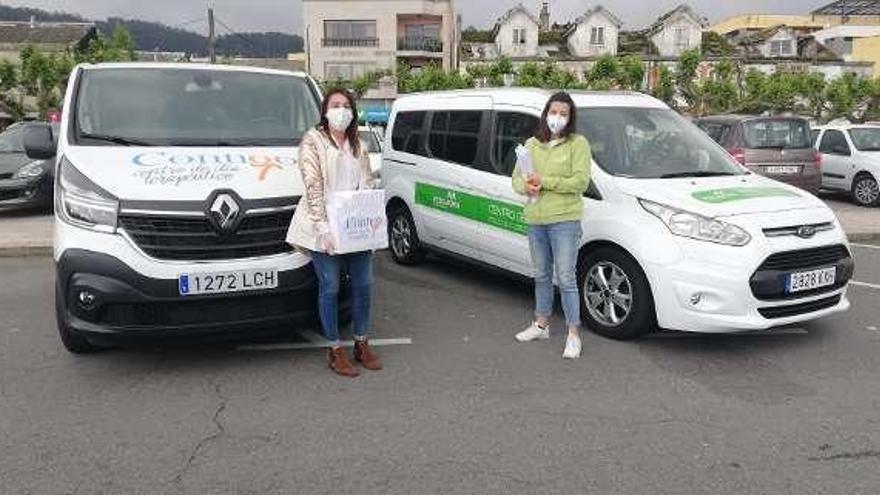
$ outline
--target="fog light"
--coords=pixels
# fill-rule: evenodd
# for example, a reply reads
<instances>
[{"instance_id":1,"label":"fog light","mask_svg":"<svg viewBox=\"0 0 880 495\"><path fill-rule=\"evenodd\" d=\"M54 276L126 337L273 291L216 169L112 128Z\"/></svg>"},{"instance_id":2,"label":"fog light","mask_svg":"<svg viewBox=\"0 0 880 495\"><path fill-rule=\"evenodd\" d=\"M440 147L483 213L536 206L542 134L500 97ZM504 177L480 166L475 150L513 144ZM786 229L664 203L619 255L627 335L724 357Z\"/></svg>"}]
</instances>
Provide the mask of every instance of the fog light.
<instances>
[{"instance_id":1,"label":"fog light","mask_svg":"<svg viewBox=\"0 0 880 495\"><path fill-rule=\"evenodd\" d=\"M87 290L81 290L78 294L77 299L80 307L85 310L89 311L94 309L97 298L95 294Z\"/></svg>"},{"instance_id":2,"label":"fog light","mask_svg":"<svg viewBox=\"0 0 880 495\"><path fill-rule=\"evenodd\" d=\"M698 306L701 302L703 297L702 293L694 293L696 294L691 295L689 301L692 307L693 306Z\"/></svg>"}]
</instances>

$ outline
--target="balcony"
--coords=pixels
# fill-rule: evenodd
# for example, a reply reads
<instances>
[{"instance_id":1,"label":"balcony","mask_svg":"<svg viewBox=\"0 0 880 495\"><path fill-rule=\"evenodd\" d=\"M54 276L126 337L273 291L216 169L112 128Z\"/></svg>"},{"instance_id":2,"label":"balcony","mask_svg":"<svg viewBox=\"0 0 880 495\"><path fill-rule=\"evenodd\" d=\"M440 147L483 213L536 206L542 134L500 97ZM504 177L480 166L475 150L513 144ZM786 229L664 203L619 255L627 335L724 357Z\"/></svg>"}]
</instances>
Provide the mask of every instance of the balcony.
<instances>
[{"instance_id":1,"label":"balcony","mask_svg":"<svg viewBox=\"0 0 880 495\"><path fill-rule=\"evenodd\" d=\"M322 38L322 46L325 47L359 48L370 47L379 47L379 38L359 38L355 39L341 38Z\"/></svg>"},{"instance_id":2,"label":"balcony","mask_svg":"<svg viewBox=\"0 0 880 495\"><path fill-rule=\"evenodd\" d=\"M421 52L441 54L443 51L443 43L440 39L428 37L405 37L398 39L398 51L407 52Z\"/></svg>"}]
</instances>

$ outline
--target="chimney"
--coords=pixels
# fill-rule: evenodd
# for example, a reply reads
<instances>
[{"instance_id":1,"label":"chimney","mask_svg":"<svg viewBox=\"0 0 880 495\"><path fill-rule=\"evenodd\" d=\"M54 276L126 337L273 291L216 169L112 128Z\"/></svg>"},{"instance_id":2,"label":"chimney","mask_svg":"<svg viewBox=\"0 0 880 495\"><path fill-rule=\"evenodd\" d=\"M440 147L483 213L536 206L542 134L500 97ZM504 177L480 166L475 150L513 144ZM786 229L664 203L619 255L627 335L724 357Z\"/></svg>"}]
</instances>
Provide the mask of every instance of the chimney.
<instances>
[{"instance_id":1,"label":"chimney","mask_svg":"<svg viewBox=\"0 0 880 495\"><path fill-rule=\"evenodd\" d=\"M30 28L33 29L36 27L36 17L33 15L31 15L30 18Z\"/></svg>"},{"instance_id":2,"label":"chimney","mask_svg":"<svg viewBox=\"0 0 880 495\"><path fill-rule=\"evenodd\" d=\"M542 31L549 31L550 27L550 14L549 1L543 1L540 13L540 27Z\"/></svg>"}]
</instances>

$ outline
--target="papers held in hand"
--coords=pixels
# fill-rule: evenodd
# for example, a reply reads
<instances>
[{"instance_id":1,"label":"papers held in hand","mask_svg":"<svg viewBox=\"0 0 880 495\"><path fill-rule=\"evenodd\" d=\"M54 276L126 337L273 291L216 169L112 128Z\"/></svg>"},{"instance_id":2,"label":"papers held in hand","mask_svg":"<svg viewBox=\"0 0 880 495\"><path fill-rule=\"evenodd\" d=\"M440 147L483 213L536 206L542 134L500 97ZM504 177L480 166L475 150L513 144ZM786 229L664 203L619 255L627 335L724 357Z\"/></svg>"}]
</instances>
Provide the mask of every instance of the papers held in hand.
<instances>
[{"instance_id":1,"label":"papers held in hand","mask_svg":"<svg viewBox=\"0 0 880 495\"><path fill-rule=\"evenodd\" d=\"M516 164L521 175L526 179L535 172L530 153L526 147L522 145L518 145L515 149L515 153L517 158L517 164ZM537 196L527 195L527 200L525 201L529 204L533 203L537 200Z\"/></svg>"}]
</instances>

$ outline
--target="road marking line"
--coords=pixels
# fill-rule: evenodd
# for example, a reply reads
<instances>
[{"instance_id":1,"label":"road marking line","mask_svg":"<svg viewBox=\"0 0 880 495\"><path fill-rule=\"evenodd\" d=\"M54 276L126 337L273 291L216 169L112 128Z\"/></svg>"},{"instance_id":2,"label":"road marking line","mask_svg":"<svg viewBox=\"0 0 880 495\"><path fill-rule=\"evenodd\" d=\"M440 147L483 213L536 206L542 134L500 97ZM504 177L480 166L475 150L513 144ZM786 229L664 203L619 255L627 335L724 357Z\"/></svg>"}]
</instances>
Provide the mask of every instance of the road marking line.
<instances>
[{"instance_id":1,"label":"road marking line","mask_svg":"<svg viewBox=\"0 0 880 495\"><path fill-rule=\"evenodd\" d=\"M880 250L880 246L876 245L862 244L856 243L852 243L849 245L856 247L869 249Z\"/></svg>"},{"instance_id":2,"label":"road marking line","mask_svg":"<svg viewBox=\"0 0 880 495\"><path fill-rule=\"evenodd\" d=\"M854 286L861 287L872 288L870 289L880 290L880 284L875 284L857 281L850 281L849 284Z\"/></svg>"},{"instance_id":3,"label":"road marking line","mask_svg":"<svg viewBox=\"0 0 880 495\"><path fill-rule=\"evenodd\" d=\"M261 344L240 346L235 349L239 351L260 351L283 350L296 350L313 349L330 348L330 342L325 340L321 342L295 343ZM408 338L387 338L385 339L373 339L369 340L370 345L376 347L399 345L412 345L412 339ZM354 347L354 341L342 341L343 347Z\"/></svg>"}]
</instances>

